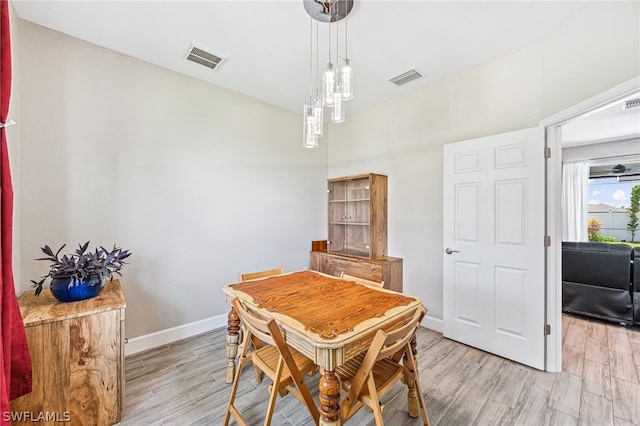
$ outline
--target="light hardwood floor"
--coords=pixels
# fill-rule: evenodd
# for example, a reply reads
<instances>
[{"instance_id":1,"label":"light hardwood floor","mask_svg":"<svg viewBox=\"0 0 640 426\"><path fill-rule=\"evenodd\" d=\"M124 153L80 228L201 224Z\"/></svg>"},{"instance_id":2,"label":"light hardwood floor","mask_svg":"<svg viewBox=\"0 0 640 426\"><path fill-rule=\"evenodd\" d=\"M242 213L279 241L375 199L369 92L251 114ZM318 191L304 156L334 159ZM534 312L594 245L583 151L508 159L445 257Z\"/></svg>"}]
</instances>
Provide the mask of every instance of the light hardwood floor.
<instances>
[{"instance_id":1,"label":"light hardwood floor","mask_svg":"<svg viewBox=\"0 0 640 426\"><path fill-rule=\"evenodd\" d=\"M614 324L563 315L563 373L541 372L444 338L441 334L421 327L418 333L418 358L422 383L431 422L434 426L441 425L578 425L617 426L640 425L640 328L624 328ZM225 328L131 356L126 358L126 407L121 425L221 425L231 387L225 383ZM248 374L243 374L237 404L251 424L261 424L267 400L269 379L257 384L250 369ZM385 405L385 423L391 426L421 424L421 420L406 416L406 388L397 384L383 401ZM290 394L277 400L273 426L312 425L312 421L300 402ZM362 410L347 424L360 425L374 425L372 413ZM317 402L318 396L318 374L305 380Z\"/></svg>"}]
</instances>

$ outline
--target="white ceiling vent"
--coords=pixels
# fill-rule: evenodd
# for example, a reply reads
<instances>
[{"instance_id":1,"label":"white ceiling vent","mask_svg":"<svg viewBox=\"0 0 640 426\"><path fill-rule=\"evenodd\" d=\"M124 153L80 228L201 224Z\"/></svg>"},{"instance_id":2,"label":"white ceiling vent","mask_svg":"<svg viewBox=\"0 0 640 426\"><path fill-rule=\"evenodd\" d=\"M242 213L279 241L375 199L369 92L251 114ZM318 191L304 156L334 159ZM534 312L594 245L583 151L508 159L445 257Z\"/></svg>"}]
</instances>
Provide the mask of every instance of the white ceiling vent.
<instances>
[{"instance_id":1,"label":"white ceiling vent","mask_svg":"<svg viewBox=\"0 0 640 426\"><path fill-rule=\"evenodd\" d=\"M195 44L192 44L185 56L185 59L196 63L211 69L215 70L219 69L222 65L228 58L222 56L213 52L209 51L202 47Z\"/></svg>"},{"instance_id":2,"label":"white ceiling vent","mask_svg":"<svg viewBox=\"0 0 640 426\"><path fill-rule=\"evenodd\" d=\"M412 69L388 80L398 86L403 85L419 78L421 78L424 76L420 72L415 69Z\"/></svg>"},{"instance_id":3,"label":"white ceiling vent","mask_svg":"<svg viewBox=\"0 0 640 426\"><path fill-rule=\"evenodd\" d=\"M623 109L627 109L640 107L640 98L636 99L635 99L624 102L626 103L623 105Z\"/></svg>"}]
</instances>

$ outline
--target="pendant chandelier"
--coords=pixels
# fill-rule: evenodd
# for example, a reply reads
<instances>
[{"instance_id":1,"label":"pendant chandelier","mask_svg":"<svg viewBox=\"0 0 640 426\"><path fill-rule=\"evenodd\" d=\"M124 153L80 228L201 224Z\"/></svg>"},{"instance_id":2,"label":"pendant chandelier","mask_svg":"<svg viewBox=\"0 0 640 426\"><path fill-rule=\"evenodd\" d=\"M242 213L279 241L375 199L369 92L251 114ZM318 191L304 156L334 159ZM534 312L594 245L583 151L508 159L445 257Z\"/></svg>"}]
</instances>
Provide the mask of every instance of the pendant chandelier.
<instances>
[{"instance_id":1,"label":"pendant chandelier","mask_svg":"<svg viewBox=\"0 0 640 426\"><path fill-rule=\"evenodd\" d=\"M314 148L318 146L318 139L323 135L324 110L326 107L332 123L342 123L345 118L345 102L353 99L353 73L348 55L348 41L347 22L346 18L353 8L353 0L303 0L304 8L311 18L310 23L310 94L308 103L303 106L303 147L308 148ZM321 23L327 24L328 44L328 58L324 67L320 70L318 45L319 35L319 27ZM339 21L343 21L343 30L341 34ZM344 33L344 41L340 44L340 37ZM314 34L315 36L315 62L314 59ZM335 40L332 40L332 33L335 33Z\"/></svg>"}]
</instances>

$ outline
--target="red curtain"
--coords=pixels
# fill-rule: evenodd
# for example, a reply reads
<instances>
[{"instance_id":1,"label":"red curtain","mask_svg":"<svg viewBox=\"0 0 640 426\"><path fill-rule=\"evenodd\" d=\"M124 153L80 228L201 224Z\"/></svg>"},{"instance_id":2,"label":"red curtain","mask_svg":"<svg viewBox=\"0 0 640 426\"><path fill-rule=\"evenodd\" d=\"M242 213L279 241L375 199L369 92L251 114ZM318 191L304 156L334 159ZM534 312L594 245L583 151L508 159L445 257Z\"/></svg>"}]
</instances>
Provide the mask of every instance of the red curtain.
<instances>
[{"instance_id":1,"label":"red curtain","mask_svg":"<svg viewBox=\"0 0 640 426\"><path fill-rule=\"evenodd\" d=\"M0 364L2 368L0 376L0 409L1 414L0 425L11 424L9 401L21 395L31 392L32 384L32 373L25 332L15 293L12 266L12 238L13 194L5 128L0 128L0 135L0 323ZM11 83L11 55L8 0L0 0L0 122L6 123L8 116Z\"/></svg>"}]
</instances>

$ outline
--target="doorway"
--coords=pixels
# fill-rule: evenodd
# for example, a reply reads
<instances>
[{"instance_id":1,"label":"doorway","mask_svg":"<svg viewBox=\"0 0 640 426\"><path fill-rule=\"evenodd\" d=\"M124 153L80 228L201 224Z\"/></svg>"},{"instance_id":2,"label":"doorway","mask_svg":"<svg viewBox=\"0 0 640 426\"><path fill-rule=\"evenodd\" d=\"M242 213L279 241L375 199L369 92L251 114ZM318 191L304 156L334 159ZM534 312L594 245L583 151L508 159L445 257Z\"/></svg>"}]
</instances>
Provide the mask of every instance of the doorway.
<instances>
[{"instance_id":1,"label":"doorway","mask_svg":"<svg viewBox=\"0 0 640 426\"><path fill-rule=\"evenodd\" d=\"M546 371L562 372L562 227L561 204L562 154L562 133L563 127L587 118L591 115L620 103L624 99L635 94L640 94L640 77L637 77L557 114L541 121L540 125L545 128L546 136L546 149L551 158L547 161L546 180L546 212L547 234L550 238L550 243L546 255L546 278L547 282L546 301L546 318L551 330L546 342Z\"/></svg>"}]
</instances>

